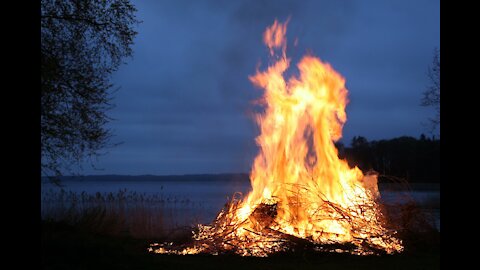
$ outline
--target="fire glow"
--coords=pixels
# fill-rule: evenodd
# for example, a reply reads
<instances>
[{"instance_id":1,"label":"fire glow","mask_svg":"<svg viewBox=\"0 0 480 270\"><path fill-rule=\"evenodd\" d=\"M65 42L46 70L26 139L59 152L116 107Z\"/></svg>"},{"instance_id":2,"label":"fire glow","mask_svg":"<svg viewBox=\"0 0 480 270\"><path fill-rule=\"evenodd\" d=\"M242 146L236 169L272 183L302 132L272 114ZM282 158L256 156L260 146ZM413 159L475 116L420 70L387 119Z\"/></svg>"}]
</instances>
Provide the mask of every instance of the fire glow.
<instances>
[{"instance_id":1,"label":"fire glow","mask_svg":"<svg viewBox=\"0 0 480 270\"><path fill-rule=\"evenodd\" d=\"M290 60L286 55L286 29L288 22L280 23L276 21L266 29L263 38L273 62L265 71L258 71L248 78L254 85L264 90L264 94L259 102L264 106L264 112L255 116L261 134L255 139L260 149L254 161L250 176L252 191L245 197L234 197L210 225L198 225L198 231L194 233L192 245L175 247L171 244L152 244L149 251L159 253L188 254L208 253L212 254L233 253L245 256L266 256L270 254L308 247L315 251L338 252L349 252L353 254L369 254L402 252L402 241L395 237L395 231L387 228L387 221L380 208L376 174L365 174L357 167L351 168L345 160L339 159L334 143L341 138L343 126L347 119L345 109L348 102L344 78L328 64L311 55L304 56L297 65L300 74L286 80L283 75L290 65Z\"/></svg>"}]
</instances>

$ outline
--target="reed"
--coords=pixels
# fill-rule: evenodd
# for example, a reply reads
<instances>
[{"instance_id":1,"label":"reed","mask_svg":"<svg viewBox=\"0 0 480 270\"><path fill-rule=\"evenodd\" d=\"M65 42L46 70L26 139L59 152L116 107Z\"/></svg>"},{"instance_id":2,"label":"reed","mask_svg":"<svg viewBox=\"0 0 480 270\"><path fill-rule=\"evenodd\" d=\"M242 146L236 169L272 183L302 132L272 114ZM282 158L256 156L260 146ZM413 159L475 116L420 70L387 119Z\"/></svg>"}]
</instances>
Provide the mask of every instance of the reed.
<instances>
[{"instance_id":1,"label":"reed","mask_svg":"<svg viewBox=\"0 0 480 270\"><path fill-rule=\"evenodd\" d=\"M41 210L42 220L48 221L63 222L91 232L113 235L126 235L140 239L153 239L172 240L172 238L182 238L187 234L191 233L191 225L198 223L203 209L201 204L193 202L187 198L180 198L159 193L150 194L122 189L116 192L93 193L65 191L64 189L54 190L50 189L42 193Z\"/></svg>"}]
</instances>

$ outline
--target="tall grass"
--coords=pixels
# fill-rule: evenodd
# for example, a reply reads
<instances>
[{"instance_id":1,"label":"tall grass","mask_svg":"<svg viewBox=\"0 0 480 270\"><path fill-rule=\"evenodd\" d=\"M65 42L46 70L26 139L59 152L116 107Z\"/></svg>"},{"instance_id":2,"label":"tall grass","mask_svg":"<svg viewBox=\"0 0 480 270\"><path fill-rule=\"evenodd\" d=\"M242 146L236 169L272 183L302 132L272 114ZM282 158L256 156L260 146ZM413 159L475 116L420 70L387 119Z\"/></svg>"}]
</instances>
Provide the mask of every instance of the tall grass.
<instances>
[{"instance_id":1,"label":"tall grass","mask_svg":"<svg viewBox=\"0 0 480 270\"><path fill-rule=\"evenodd\" d=\"M122 189L117 192L97 192L93 194L85 192L78 193L70 191L51 189L42 193L41 212L42 219L66 223L86 230L114 235L128 235L135 238L150 239L170 239L190 232L190 226L197 223L201 216L202 205L186 199L182 199L161 194L150 194L133 192Z\"/></svg>"}]
</instances>

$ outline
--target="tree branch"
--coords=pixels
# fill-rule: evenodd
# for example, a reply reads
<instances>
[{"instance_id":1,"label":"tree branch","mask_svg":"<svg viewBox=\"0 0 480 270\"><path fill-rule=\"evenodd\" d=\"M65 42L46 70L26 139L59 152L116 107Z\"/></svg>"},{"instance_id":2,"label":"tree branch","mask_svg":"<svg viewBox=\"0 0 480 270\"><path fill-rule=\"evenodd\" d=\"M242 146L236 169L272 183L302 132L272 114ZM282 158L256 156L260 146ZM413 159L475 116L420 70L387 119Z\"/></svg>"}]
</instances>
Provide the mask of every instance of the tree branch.
<instances>
[{"instance_id":1,"label":"tree branch","mask_svg":"<svg viewBox=\"0 0 480 270\"><path fill-rule=\"evenodd\" d=\"M109 25L107 24L109 23L100 23L94 20L83 18L72 16L68 16L49 15L41 15L41 19L54 19L70 21L78 21L85 22L98 27L99 26Z\"/></svg>"}]
</instances>

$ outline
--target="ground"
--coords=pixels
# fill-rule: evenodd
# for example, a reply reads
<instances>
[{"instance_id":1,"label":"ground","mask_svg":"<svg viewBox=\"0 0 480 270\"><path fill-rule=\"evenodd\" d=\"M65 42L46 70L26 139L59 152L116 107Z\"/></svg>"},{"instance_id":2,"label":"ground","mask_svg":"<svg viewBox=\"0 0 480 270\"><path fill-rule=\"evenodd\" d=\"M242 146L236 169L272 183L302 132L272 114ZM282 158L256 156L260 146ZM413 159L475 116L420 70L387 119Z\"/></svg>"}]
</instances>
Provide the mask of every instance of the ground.
<instances>
[{"instance_id":1,"label":"ground","mask_svg":"<svg viewBox=\"0 0 480 270\"><path fill-rule=\"evenodd\" d=\"M298 254L275 256L264 258L243 257L233 256L191 255L187 256L151 254L146 251L151 240L134 239L128 236L112 236L97 233L57 222L42 222L42 269L49 269L176 269L241 269L245 270L264 269L320 269L324 270L333 269L406 269L410 270L421 269L440 269L440 251L439 243L432 245L426 245L419 249L396 255L376 256L360 256L341 254Z\"/></svg>"}]
</instances>

